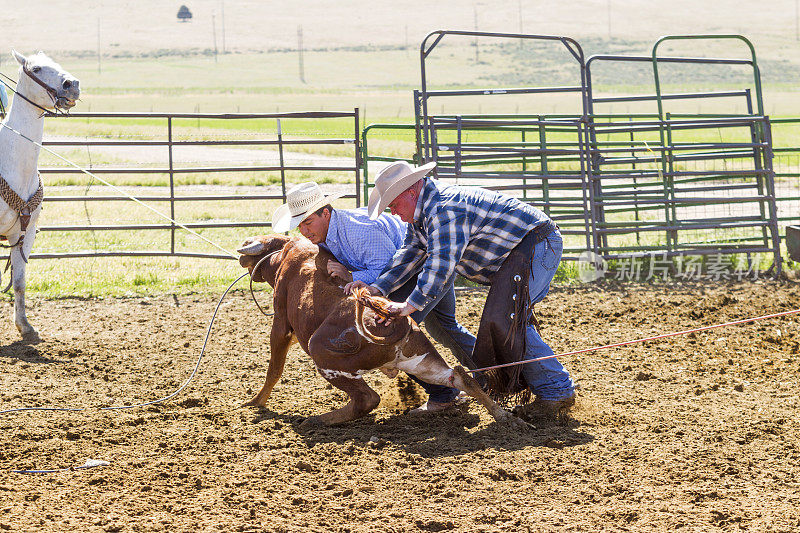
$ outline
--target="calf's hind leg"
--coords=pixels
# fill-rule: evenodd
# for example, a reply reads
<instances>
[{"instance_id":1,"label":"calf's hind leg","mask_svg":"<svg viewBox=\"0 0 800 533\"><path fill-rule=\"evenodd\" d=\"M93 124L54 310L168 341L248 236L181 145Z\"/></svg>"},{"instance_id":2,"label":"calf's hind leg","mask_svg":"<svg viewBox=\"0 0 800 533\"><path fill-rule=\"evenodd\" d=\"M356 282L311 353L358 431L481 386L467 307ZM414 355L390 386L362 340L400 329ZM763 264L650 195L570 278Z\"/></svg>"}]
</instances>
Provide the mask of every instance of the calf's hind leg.
<instances>
[{"instance_id":1,"label":"calf's hind leg","mask_svg":"<svg viewBox=\"0 0 800 533\"><path fill-rule=\"evenodd\" d=\"M485 393L475 379L470 376L461 365L451 369L441 357L436 352L427 354L420 359L414 358L398 363L398 367L424 381L431 383L458 388L477 400L497 422L510 422L521 427L527 427L527 424L502 408Z\"/></svg>"},{"instance_id":2,"label":"calf's hind leg","mask_svg":"<svg viewBox=\"0 0 800 533\"><path fill-rule=\"evenodd\" d=\"M350 400L344 407L319 415L308 418L302 423L303 427L320 424L331 425L343 423L362 417L377 407L380 401L380 396L364 382L361 377L341 376L328 376L324 374L337 371L328 371L320 369L320 371L330 384L343 391L349 396Z\"/></svg>"}]
</instances>

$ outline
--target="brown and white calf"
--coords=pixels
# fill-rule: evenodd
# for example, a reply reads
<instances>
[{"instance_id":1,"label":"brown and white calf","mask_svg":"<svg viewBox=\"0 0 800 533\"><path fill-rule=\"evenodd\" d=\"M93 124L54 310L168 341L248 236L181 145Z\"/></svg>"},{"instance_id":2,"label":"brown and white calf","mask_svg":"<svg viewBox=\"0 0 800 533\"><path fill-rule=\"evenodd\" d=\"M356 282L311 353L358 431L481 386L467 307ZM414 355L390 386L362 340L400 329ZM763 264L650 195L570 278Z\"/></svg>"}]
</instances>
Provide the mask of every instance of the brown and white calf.
<instances>
[{"instance_id":1,"label":"brown and white calf","mask_svg":"<svg viewBox=\"0 0 800 533\"><path fill-rule=\"evenodd\" d=\"M387 325L376 321L377 315L373 309L363 307L365 302L379 309L382 300L361 293L359 298L344 294L337 281L327 273L327 262L334 260L333 256L305 239L274 235L249 238L238 251L242 254L240 264L250 270L254 281L267 281L274 289L274 315L270 338L271 356L263 389L246 405L265 406L273 388L282 374L288 350L294 342L299 342L304 351L310 355L322 377L349 396L350 400L344 407L307 419L304 424L338 424L364 416L378 406L381 397L363 380L363 373L378 369L392 377L402 370L430 383L456 387L473 397L497 420L522 425L521 421L497 405L461 367L450 368L415 322L409 318L396 319ZM256 265L267 256L257 270Z\"/></svg>"}]
</instances>

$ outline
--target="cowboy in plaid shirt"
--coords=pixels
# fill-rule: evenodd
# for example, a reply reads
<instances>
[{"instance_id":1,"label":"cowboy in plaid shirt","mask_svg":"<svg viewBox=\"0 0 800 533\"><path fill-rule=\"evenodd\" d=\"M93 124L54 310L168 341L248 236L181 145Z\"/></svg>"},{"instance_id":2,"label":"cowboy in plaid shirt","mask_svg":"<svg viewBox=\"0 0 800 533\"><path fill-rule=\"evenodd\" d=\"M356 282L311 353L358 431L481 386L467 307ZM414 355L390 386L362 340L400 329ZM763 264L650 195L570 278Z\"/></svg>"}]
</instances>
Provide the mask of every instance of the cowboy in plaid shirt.
<instances>
[{"instance_id":1,"label":"cowboy in plaid shirt","mask_svg":"<svg viewBox=\"0 0 800 533\"><path fill-rule=\"evenodd\" d=\"M387 295L419 273L416 286L404 303L393 303L394 312L402 317L427 309L452 287L456 273L478 283L487 284L511 251L533 230L548 234L534 248L530 278L527 283L532 304L542 300L546 295L561 258L563 242L556 226L543 212L514 198L483 189L459 187L423 177L435 166L433 162L416 169L402 161L388 165L376 178L374 187L369 199L369 212L373 218L379 216L387 207L409 225L404 244L378 279L368 287L373 294ZM569 374L556 358L524 364L522 373L540 408L556 410L571 406L574 402L574 386ZM533 325L526 328L526 360L552 355L553 351L541 338ZM364 282L351 282L344 289L367 286Z\"/></svg>"}]
</instances>

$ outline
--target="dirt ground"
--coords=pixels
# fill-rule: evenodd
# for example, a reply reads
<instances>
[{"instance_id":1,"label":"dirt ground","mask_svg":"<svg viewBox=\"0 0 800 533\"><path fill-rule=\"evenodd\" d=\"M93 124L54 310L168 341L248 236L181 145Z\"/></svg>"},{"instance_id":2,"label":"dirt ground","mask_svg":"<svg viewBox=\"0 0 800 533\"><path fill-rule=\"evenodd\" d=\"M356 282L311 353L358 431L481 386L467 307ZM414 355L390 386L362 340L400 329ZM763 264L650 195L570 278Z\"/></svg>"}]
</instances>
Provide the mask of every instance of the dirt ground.
<instances>
[{"instance_id":1,"label":"dirt ground","mask_svg":"<svg viewBox=\"0 0 800 533\"><path fill-rule=\"evenodd\" d=\"M183 393L164 404L122 411L100 411L91 407L157 399L174 391L192 372L216 299L211 297L31 301L29 315L44 337L40 344L22 344L8 318L0 323L0 410L26 406L87 407L83 412L26 412L0 415L0 531L635 531L797 531L800 527L800 434L798 394L800 315L563 358L580 387L579 403L567 425L546 424L520 432L497 424L473 402L466 410L422 417L405 414L420 400L417 389L377 373L367 376L384 400L373 415L345 426L305 431L298 429L304 417L341 405L344 395L328 387L299 348L292 348L283 377L265 410L238 407L263 385L268 357L269 322L242 291L229 297L222 307L198 375ZM800 308L800 284L760 282L739 284L610 285L555 288L538 309L544 321L544 335L559 352ZM459 317L474 332L485 293L478 290L459 294ZM46 474L18 474L10 470L76 467L91 459L109 461L108 466ZM0 313L10 317L11 305L4 303Z\"/></svg>"}]
</instances>

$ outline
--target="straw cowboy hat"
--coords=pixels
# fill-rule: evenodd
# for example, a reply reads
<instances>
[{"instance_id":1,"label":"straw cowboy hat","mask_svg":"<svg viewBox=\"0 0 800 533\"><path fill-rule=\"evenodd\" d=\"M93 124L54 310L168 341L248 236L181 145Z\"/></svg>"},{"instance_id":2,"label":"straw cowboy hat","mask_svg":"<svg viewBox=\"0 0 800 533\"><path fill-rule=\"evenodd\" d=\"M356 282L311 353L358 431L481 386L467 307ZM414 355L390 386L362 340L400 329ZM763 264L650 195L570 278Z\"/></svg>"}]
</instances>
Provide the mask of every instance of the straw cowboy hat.
<instances>
[{"instance_id":1,"label":"straw cowboy hat","mask_svg":"<svg viewBox=\"0 0 800 533\"><path fill-rule=\"evenodd\" d=\"M436 166L436 162L430 162L419 167L414 167L404 161L397 161L387 166L380 171L375 179L374 187L370 194L368 204L369 218L376 219L399 194L424 177Z\"/></svg>"},{"instance_id":2,"label":"straw cowboy hat","mask_svg":"<svg viewBox=\"0 0 800 533\"><path fill-rule=\"evenodd\" d=\"M306 218L322 207L343 196L346 193L337 193L330 195L324 195L316 182L306 182L292 187L286 194L287 203L280 206L273 214L272 227L274 232L285 232L295 228Z\"/></svg>"}]
</instances>

